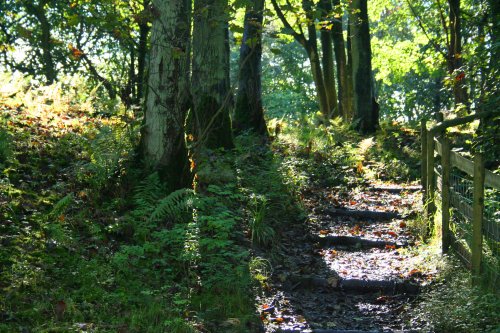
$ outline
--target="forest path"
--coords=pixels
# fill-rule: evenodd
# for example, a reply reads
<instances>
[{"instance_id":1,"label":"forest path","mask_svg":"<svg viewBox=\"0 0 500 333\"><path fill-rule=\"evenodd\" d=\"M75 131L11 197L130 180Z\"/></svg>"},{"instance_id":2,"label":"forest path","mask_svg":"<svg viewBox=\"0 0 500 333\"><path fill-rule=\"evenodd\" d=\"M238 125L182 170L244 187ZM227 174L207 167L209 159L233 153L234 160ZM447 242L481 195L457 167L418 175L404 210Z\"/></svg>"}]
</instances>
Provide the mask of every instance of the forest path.
<instances>
[{"instance_id":1,"label":"forest path","mask_svg":"<svg viewBox=\"0 0 500 333\"><path fill-rule=\"evenodd\" d=\"M417 268L419 259L412 248L417 242L407 226L407 217L421 212L420 197L416 191L417 187L394 185L387 187L369 185L363 189L344 193L338 188L312 188L303 194L303 201L309 214L307 222L290 226L284 233L280 250L282 258L281 263L272 268L272 275L267 282L265 294L259 300L261 315L266 332L311 332L316 333L367 332L412 332L418 329L405 314L412 306L421 286L433 278L431 273L427 275Z\"/></svg>"}]
</instances>

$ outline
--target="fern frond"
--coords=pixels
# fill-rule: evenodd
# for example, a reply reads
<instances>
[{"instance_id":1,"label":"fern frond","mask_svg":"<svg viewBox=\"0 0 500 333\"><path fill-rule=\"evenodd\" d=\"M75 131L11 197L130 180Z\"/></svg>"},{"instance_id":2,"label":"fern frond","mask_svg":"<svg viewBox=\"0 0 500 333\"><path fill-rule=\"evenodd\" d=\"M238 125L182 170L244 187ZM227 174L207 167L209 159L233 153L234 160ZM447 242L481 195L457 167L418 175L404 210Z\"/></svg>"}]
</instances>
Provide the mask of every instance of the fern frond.
<instances>
[{"instance_id":1,"label":"fern frond","mask_svg":"<svg viewBox=\"0 0 500 333\"><path fill-rule=\"evenodd\" d=\"M358 145L358 155L363 159L365 159L369 150L375 143L374 139L375 138L371 137L361 141Z\"/></svg>"},{"instance_id":2,"label":"fern frond","mask_svg":"<svg viewBox=\"0 0 500 333\"><path fill-rule=\"evenodd\" d=\"M159 177L158 173L153 173L144 180L136 187L134 197L134 202L138 209L147 211L153 209L157 202L162 196L164 194L161 181Z\"/></svg>"},{"instance_id":3,"label":"fern frond","mask_svg":"<svg viewBox=\"0 0 500 333\"><path fill-rule=\"evenodd\" d=\"M53 207L49 214L50 216L55 217L56 217L64 213L68 207L73 201L73 194L71 193L65 196L58 201Z\"/></svg>"},{"instance_id":4,"label":"fern frond","mask_svg":"<svg viewBox=\"0 0 500 333\"><path fill-rule=\"evenodd\" d=\"M171 193L167 196L160 200L151 214L149 220L156 222L163 220L167 218L177 222L181 221L182 219L189 210L190 207L192 207L194 191L190 189L183 188L175 191Z\"/></svg>"}]
</instances>

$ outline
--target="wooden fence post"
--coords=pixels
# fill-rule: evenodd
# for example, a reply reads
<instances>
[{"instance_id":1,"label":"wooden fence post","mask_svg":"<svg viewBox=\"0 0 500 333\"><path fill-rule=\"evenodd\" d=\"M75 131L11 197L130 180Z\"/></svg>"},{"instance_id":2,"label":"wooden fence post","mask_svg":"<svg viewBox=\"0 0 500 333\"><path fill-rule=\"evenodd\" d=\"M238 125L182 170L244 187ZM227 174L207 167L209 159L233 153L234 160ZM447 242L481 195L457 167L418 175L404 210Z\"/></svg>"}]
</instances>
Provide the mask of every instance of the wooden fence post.
<instances>
[{"instance_id":1,"label":"wooden fence post","mask_svg":"<svg viewBox=\"0 0 500 333\"><path fill-rule=\"evenodd\" d=\"M426 196L427 190L427 135L426 120L422 119L421 124L421 178L422 194L423 205L425 205L427 200Z\"/></svg>"},{"instance_id":2,"label":"wooden fence post","mask_svg":"<svg viewBox=\"0 0 500 333\"><path fill-rule=\"evenodd\" d=\"M478 153L474 157L474 172L473 195L473 219L472 221L473 225L471 251L471 265L473 277L473 284L478 284L479 276L481 272L482 246L482 229L484 205L484 183L485 177L484 160L482 154Z\"/></svg>"},{"instance_id":3,"label":"wooden fence post","mask_svg":"<svg viewBox=\"0 0 500 333\"><path fill-rule=\"evenodd\" d=\"M442 175L441 191L442 195L441 199L442 203L442 208L441 206L442 214L442 253L444 254L448 252L450 244L450 233L449 229L450 213L450 179L451 163L450 158L451 152L450 141L444 134L441 141L442 152L441 153Z\"/></svg>"},{"instance_id":4,"label":"wooden fence post","mask_svg":"<svg viewBox=\"0 0 500 333\"><path fill-rule=\"evenodd\" d=\"M435 196L435 185L434 164L435 160L434 151L435 149L434 134L432 130L427 132L427 184L426 201L427 207L426 216L428 221L428 225L427 236L430 236L432 234L434 222L433 220L436 209L434 200Z\"/></svg>"}]
</instances>

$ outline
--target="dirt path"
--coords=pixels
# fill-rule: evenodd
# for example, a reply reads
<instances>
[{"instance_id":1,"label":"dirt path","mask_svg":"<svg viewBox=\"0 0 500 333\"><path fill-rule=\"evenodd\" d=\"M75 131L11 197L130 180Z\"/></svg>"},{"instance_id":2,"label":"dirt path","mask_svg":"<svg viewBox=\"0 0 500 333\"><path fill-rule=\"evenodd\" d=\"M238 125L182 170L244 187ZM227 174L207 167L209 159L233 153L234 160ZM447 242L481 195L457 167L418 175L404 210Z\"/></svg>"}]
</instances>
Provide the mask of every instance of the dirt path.
<instances>
[{"instance_id":1,"label":"dirt path","mask_svg":"<svg viewBox=\"0 0 500 333\"><path fill-rule=\"evenodd\" d=\"M405 314L412 304L422 285L431 278L414 268L416 259L411 250L416 241L409 231L405 217L411 214L420 214L419 200L414 188L394 186L390 189L369 186L365 190L338 196L339 189L312 189L304 194L304 202L310 214L307 222L302 225L295 225L285 232L280 252L281 264L272 268L272 275L267 284L267 292L259 299L261 314L266 332L304 332L327 333L354 332L410 332L419 328L413 327Z\"/></svg>"}]
</instances>

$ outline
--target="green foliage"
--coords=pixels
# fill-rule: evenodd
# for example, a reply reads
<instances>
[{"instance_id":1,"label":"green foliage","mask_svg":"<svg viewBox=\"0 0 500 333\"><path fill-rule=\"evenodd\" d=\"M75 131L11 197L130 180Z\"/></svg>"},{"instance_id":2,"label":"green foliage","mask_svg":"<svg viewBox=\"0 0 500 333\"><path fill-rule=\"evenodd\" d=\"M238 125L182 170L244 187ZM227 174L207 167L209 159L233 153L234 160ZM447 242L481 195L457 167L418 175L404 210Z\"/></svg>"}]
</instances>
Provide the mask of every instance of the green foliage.
<instances>
[{"instance_id":1,"label":"green foliage","mask_svg":"<svg viewBox=\"0 0 500 333\"><path fill-rule=\"evenodd\" d=\"M49 216L53 217L54 218L59 216L65 212L68 208L69 205L74 202L74 197L72 193L70 193L65 196L58 201L53 207L49 214Z\"/></svg>"},{"instance_id":2,"label":"green foliage","mask_svg":"<svg viewBox=\"0 0 500 333\"><path fill-rule=\"evenodd\" d=\"M7 130L1 127L0 128L0 166L3 166L8 160L12 155L11 144L11 137L7 131Z\"/></svg>"},{"instance_id":3,"label":"green foliage","mask_svg":"<svg viewBox=\"0 0 500 333\"><path fill-rule=\"evenodd\" d=\"M274 230L272 228L269 224L269 222L266 218L267 213L266 213L269 208L267 204L267 199L263 196L252 196L250 199L250 203L251 219L250 223L251 239L252 243L260 245L269 245L273 241L275 234Z\"/></svg>"},{"instance_id":4,"label":"green foliage","mask_svg":"<svg viewBox=\"0 0 500 333\"><path fill-rule=\"evenodd\" d=\"M137 208L131 215L146 217L147 223L157 224L163 222L167 219L172 223L179 223L188 221L190 218L189 214L194 205L194 191L184 188L172 192L166 196L162 196L165 192L158 173L154 173L150 175L135 188L134 201Z\"/></svg>"},{"instance_id":5,"label":"green foliage","mask_svg":"<svg viewBox=\"0 0 500 333\"><path fill-rule=\"evenodd\" d=\"M255 279L261 283L263 283L271 276L272 272L272 266L269 260L266 259L261 257L253 257L250 262L249 265L249 269L254 279Z\"/></svg>"},{"instance_id":6,"label":"green foliage","mask_svg":"<svg viewBox=\"0 0 500 333\"><path fill-rule=\"evenodd\" d=\"M420 296L421 301L417 307L412 311L412 315L416 317L415 321L430 322L432 326L427 328L429 331L442 332L469 332L473 333L486 332L498 332L500 325L498 321L500 314L500 302L496 294L489 293L475 287L471 287L470 274L464 271L461 265L455 260L450 258L447 263L438 283L436 285L430 286L429 290Z\"/></svg>"},{"instance_id":7,"label":"green foliage","mask_svg":"<svg viewBox=\"0 0 500 333\"><path fill-rule=\"evenodd\" d=\"M95 132L90 134L94 138L89 143L87 147L90 161L82 165L78 172L77 176L82 182L86 182L94 189L101 189L109 184L111 179L115 177L119 177L125 173L125 163L128 157L132 154L133 146L133 139L124 128L105 126Z\"/></svg>"}]
</instances>

